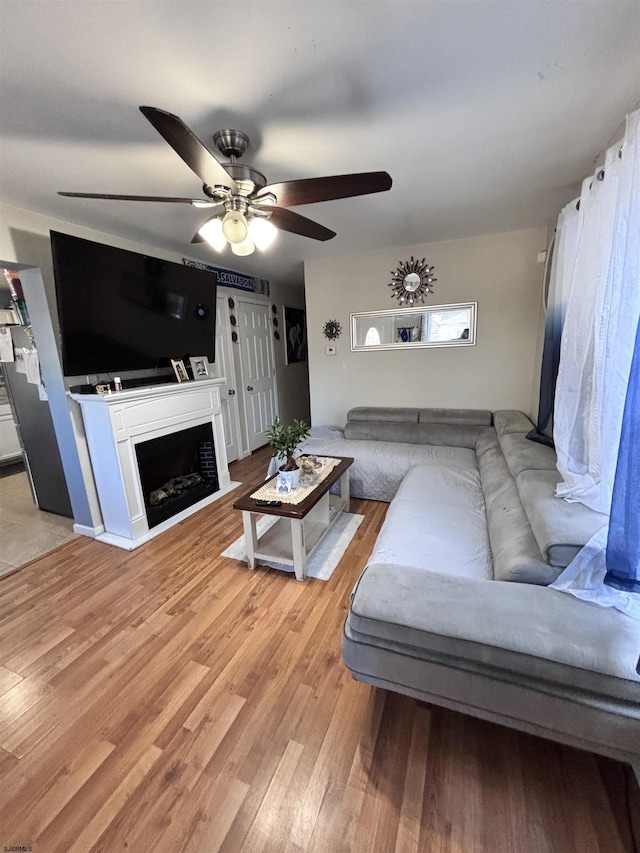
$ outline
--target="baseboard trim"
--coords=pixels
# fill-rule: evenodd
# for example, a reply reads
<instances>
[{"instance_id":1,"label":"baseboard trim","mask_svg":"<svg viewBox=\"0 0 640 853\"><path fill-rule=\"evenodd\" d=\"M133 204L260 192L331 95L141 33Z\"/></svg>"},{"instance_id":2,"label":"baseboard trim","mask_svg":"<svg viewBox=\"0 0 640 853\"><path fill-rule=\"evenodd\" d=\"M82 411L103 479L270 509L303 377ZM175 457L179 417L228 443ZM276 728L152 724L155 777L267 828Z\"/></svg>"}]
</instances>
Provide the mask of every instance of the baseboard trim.
<instances>
[{"instance_id":1,"label":"baseboard trim","mask_svg":"<svg viewBox=\"0 0 640 853\"><path fill-rule=\"evenodd\" d=\"M85 525L74 523L73 527L73 531L77 534L86 536L92 538L97 538L104 533L105 529L103 525L100 525L96 527L92 527Z\"/></svg>"},{"instance_id":2,"label":"baseboard trim","mask_svg":"<svg viewBox=\"0 0 640 853\"><path fill-rule=\"evenodd\" d=\"M132 551L194 514L218 500L225 495L242 485L239 481L230 481L225 485L221 485L220 489L192 506L188 507L134 539L106 531L104 527L98 530L95 535L91 532L85 535L91 535L99 541L125 550ZM92 531L91 527L86 529Z\"/></svg>"}]
</instances>

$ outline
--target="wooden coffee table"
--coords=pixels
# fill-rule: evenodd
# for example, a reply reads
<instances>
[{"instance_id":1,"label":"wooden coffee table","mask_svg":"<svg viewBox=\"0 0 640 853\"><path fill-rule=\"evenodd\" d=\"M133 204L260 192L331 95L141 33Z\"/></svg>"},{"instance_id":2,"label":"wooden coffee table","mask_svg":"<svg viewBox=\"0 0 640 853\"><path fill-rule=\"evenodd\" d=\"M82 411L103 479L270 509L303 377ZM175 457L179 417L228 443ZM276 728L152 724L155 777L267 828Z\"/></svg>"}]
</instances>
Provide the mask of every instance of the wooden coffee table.
<instances>
[{"instance_id":1,"label":"wooden coffee table","mask_svg":"<svg viewBox=\"0 0 640 853\"><path fill-rule=\"evenodd\" d=\"M251 496L262 484L254 485L251 490L233 504L233 508L242 511L248 565L250 569L255 569L257 559L263 559L293 566L296 579L302 582L306 576L307 560L331 528L342 511L350 511L349 468L355 460L347 457L331 457L340 461L311 493L298 504L282 502L281 506L260 506ZM256 527L257 516L262 515L278 516L278 521L258 538ZM340 480L340 495L333 495L329 493L332 486Z\"/></svg>"}]
</instances>

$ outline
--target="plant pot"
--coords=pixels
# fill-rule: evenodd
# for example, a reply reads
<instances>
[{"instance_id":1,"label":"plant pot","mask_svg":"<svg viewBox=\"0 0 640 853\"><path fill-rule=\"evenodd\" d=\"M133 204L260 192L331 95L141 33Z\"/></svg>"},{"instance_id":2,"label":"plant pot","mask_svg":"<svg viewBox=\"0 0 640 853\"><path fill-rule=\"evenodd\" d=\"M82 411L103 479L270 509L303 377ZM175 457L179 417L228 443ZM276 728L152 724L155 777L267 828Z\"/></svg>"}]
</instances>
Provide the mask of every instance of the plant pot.
<instances>
[{"instance_id":1,"label":"plant pot","mask_svg":"<svg viewBox=\"0 0 640 853\"><path fill-rule=\"evenodd\" d=\"M276 484L276 491L285 493L293 491L298 488L300 479L300 469L298 468L292 471L285 471L281 469L278 472Z\"/></svg>"}]
</instances>

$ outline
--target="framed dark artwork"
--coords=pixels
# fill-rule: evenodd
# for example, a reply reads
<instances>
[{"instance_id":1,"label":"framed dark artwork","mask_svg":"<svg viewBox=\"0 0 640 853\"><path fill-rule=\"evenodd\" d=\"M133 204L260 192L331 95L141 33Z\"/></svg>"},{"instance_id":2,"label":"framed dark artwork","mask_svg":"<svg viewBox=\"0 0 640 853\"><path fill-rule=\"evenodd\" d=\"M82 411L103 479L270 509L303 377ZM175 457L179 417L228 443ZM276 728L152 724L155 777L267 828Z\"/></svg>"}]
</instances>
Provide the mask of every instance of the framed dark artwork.
<instances>
[{"instance_id":1,"label":"framed dark artwork","mask_svg":"<svg viewBox=\"0 0 640 853\"><path fill-rule=\"evenodd\" d=\"M286 364L293 364L308 361L306 318L304 309L294 308L283 306L286 356Z\"/></svg>"}]
</instances>

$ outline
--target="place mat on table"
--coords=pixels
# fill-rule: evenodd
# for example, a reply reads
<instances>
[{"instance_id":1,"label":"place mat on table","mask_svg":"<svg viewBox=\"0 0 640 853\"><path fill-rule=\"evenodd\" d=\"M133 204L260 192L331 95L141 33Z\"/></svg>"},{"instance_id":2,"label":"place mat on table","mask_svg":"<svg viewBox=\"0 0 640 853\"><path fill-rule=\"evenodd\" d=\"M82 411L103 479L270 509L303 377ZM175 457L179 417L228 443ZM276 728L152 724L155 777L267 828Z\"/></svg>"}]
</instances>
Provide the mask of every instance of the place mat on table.
<instances>
[{"instance_id":1,"label":"place mat on table","mask_svg":"<svg viewBox=\"0 0 640 853\"><path fill-rule=\"evenodd\" d=\"M322 467L314 472L308 480L301 472L300 486L292 492L284 493L276 491L277 474L249 496L257 500L278 500L290 504L298 504L310 495L341 461L335 458L318 456L317 458Z\"/></svg>"}]
</instances>

